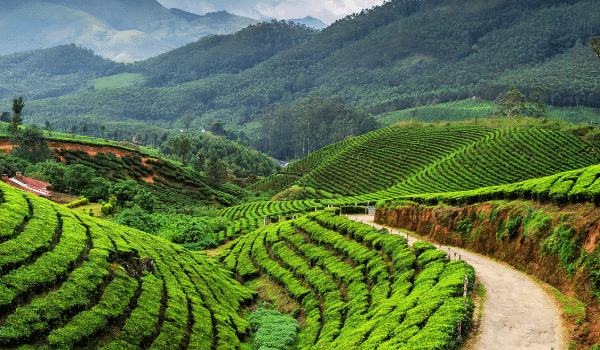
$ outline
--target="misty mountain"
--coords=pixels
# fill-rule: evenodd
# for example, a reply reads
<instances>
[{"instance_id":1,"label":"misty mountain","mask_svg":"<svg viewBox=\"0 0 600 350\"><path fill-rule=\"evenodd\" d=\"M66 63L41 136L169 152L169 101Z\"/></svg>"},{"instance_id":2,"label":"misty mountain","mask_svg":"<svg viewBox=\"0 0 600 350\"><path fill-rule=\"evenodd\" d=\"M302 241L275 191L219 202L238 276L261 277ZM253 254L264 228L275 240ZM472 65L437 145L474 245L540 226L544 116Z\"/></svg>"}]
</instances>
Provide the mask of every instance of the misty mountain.
<instances>
[{"instance_id":1,"label":"misty mountain","mask_svg":"<svg viewBox=\"0 0 600 350\"><path fill-rule=\"evenodd\" d=\"M318 30L326 28L328 25L323 22L320 20L311 16L308 16L301 19L292 19L288 20L298 24L303 24L307 26L308 27Z\"/></svg>"},{"instance_id":2,"label":"misty mountain","mask_svg":"<svg viewBox=\"0 0 600 350\"><path fill-rule=\"evenodd\" d=\"M156 87L177 85L219 74L236 74L266 61L277 54L304 43L314 37L315 31L309 28L279 21L271 21L249 26L233 34L210 36L160 55L136 63L133 68L135 72L144 74L148 78L146 86ZM234 16L222 11L202 17L217 16Z\"/></svg>"},{"instance_id":3,"label":"misty mountain","mask_svg":"<svg viewBox=\"0 0 600 350\"><path fill-rule=\"evenodd\" d=\"M167 9L154 0L127 1L123 0L52 0L42 1L28 0L19 2L9 0L0 3L0 54L45 48L72 43L91 49L103 57L122 62L138 61L170 50L211 34L226 34L234 32L258 21L233 15L199 16L181 11Z\"/></svg>"},{"instance_id":4,"label":"misty mountain","mask_svg":"<svg viewBox=\"0 0 600 350\"><path fill-rule=\"evenodd\" d=\"M103 123L158 123L176 127L187 114L194 117L193 127L209 127L212 120L219 119L227 130L242 131L253 140L265 140L264 117L277 105L290 106L315 92L326 98L338 97L355 107L374 115L474 97L492 101L506 92L513 85L528 95L537 85L545 88L548 94L547 104L555 105L600 107L600 63L589 45L590 37L600 34L600 0L533 0L525 2L518 0L502 0L491 2L480 0L393 0L374 8L340 19L321 31L308 33L286 26L253 26L232 35L208 37L151 59L119 68L146 77L145 82L116 89L101 89L41 100L27 100L26 123L43 124L46 119L69 126L87 118L88 125ZM24 90L19 81L31 78L27 75L11 76L11 86ZM10 110L9 100L1 100L0 110ZM256 142L257 148L268 151L268 143Z\"/></svg>"},{"instance_id":5,"label":"misty mountain","mask_svg":"<svg viewBox=\"0 0 600 350\"><path fill-rule=\"evenodd\" d=\"M188 22L192 22L202 17L200 15L175 8L171 8L170 10L169 8L170 13L187 21Z\"/></svg>"}]
</instances>

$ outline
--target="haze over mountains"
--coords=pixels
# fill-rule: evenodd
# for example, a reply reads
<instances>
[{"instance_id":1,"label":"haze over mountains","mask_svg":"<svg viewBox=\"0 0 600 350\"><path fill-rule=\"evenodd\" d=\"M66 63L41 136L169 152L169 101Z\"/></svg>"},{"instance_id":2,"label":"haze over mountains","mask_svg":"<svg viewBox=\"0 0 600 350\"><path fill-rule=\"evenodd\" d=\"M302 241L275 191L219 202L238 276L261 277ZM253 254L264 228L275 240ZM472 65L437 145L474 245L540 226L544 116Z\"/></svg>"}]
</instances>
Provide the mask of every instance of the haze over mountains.
<instances>
[{"instance_id":1,"label":"haze over mountains","mask_svg":"<svg viewBox=\"0 0 600 350\"><path fill-rule=\"evenodd\" d=\"M275 142L264 120L276 106L293 107L313 94L341 101L381 120L384 113L476 97L492 102L514 85L527 95L538 85L547 90L549 106L600 107L600 66L589 44L590 38L600 33L600 0L577 1L573 0L536 1L502 0L492 3L480 0L395 0L378 7L345 17L320 31L279 21L251 25L233 34L206 37L143 61L128 65L106 60L75 46L61 46L43 50L0 56L0 111L10 111L10 99L23 95L27 103L24 114L25 123L43 124L48 120L64 131L84 124L99 134L100 125L106 125L108 133L118 128L120 137L130 139L138 133L148 132L151 124L181 129L184 117L191 116L191 128L209 128L213 120L220 120L226 130L245 133L254 147L273 155ZM200 20L200 15L165 9L154 13L155 23L164 23L163 16L176 16L187 26ZM147 28L135 20L105 17L102 21L133 31ZM306 133L314 135L327 130L327 124L306 122ZM219 17L233 17L224 11L203 16L219 23ZM575 122L597 122L596 117ZM290 127L278 124L277 129L286 131ZM106 84L105 76L119 84Z\"/></svg>"},{"instance_id":2,"label":"haze over mountains","mask_svg":"<svg viewBox=\"0 0 600 350\"><path fill-rule=\"evenodd\" d=\"M115 61L130 62L145 59L197 40L209 34L226 34L235 32L244 27L257 22L256 20L224 13L211 13L201 16L180 10L169 10L154 0L133 1L119 0L80 0L76 1L58 0L37 1L33 0L17 1L10 0L0 2L0 54L45 48L72 43L91 49L97 54Z\"/></svg>"}]
</instances>

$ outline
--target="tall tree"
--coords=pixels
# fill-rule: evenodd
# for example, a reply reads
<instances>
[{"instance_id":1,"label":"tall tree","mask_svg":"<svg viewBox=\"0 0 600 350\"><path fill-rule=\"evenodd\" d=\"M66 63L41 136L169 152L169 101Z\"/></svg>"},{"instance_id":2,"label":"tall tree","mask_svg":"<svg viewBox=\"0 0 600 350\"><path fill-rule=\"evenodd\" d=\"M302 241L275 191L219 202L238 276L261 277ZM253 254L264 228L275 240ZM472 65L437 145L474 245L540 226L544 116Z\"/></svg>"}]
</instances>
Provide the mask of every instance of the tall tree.
<instances>
[{"instance_id":1,"label":"tall tree","mask_svg":"<svg viewBox=\"0 0 600 350\"><path fill-rule=\"evenodd\" d=\"M20 132L19 126L22 125L22 121L23 121L20 115L21 114L14 114L12 117L10 124L7 127L7 132L14 137L18 136Z\"/></svg>"},{"instance_id":2,"label":"tall tree","mask_svg":"<svg viewBox=\"0 0 600 350\"><path fill-rule=\"evenodd\" d=\"M22 123L23 119L21 117L21 112L25 105L22 95L18 98L13 99L12 109L14 114L13 115L10 123L7 128L7 132L16 137L19 133L19 127Z\"/></svg>"},{"instance_id":3,"label":"tall tree","mask_svg":"<svg viewBox=\"0 0 600 350\"><path fill-rule=\"evenodd\" d=\"M518 90L516 86L512 85L510 89L497 104L497 109L494 116L501 117L521 117L525 109L526 96Z\"/></svg>"},{"instance_id":4,"label":"tall tree","mask_svg":"<svg viewBox=\"0 0 600 350\"><path fill-rule=\"evenodd\" d=\"M50 158L51 152L41 130L34 124L31 124L26 127L24 131L13 139L20 144L11 151L11 155L27 160L33 164L44 161Z\"/></svg>"},{"instance_id":5,"label":"tall tree","mask_svg":"<svg viewBox=\"0 0 600 350\"><path fill-rule=\"evenodd\" d=\"M20 98L15 98L13 101L12 109L15 115L16 114L21 114L23 107L24 109L25 103L22 96L18 97Z\"/></svg>"},{"instance_id":6,"label":"tall tree","mask_svg":"<svg viewBox=\"0 0 600 350\"><path fill-rule=\"evenodd\" d=\"M600 60L600 37L595 37L591 39L591 46L593 50L594 50Z\"/></svg>"},{"instance_id":7,"label":"tall tree","mask_svg":"<svg viewBox=\"0 0 600 350\"><path fill-rule=\"evenodd\" d=\"M87 123L84 123L81 129L83 135L85 136L88 130L88 127Z\"/></svg>"},{"instance_id":8,"label":"tall tree","mask_svg":"<svg viewBox=\"0 0 600 350\"><path fill-rule=\"evenodd\" d=\"M47 120L45 122L45 130L48 132L49 136L52 136L53 127L52 123Z\"/></svg>"},{"instance_id":9,"label":"tall tree","mask_svg":"<svg viewBox=\"0 0 600 350\"><path fill-rule=\"evenodd\" d=\"M204 172L206 158L203 149L200 149L197 153L194 159L194 163L193 165L195 170L199 172Z\"/></svg>"},{"instance_id":10,"label":"tall tree","mask_svg":"<svg viewBox=\"0 0 600 350\"><path fill-rule=\"evenodd\" d=\"M527 112L531 117L538 118L547 118L547 108L546 101L548 97L545 89L541 87L536 87L535 91L532 93L528 99L528 103Z\"/></svg>"},{"instance_id":11,"label":"tall tree","mask_svg":"<svg viewBox=\"0 0 600 350\"><path fill-rule=\"evenodd\" d=\"M187 133L187 130L188 132L191 124L191 123L195 118L194 116L190 114L186 114L183 119L183 123Z\"/></svg>"},{"instance_id":12,"label":"tall tree","mask_svg":"<svg viewBox=\"0 0 600 350\"><path fill-rule=\"evenodd\" d=\"M104 135L106 127L105 125L101 125L100 128L101 134L101 138L104 138Z\"/></svg>"},{"instance_id":13,"label":"tall tree","mask_svg":"<svg viewBox=\"0 0 600 350\"><path fill-rule=\"evenodd\" d=\"M206 166L206 173L208 185L212 187L219 187L226 181L227 177L227 169L225 165L221 159L214 153L209 159Z\"/></svg>"},{"instance_id":14,"label":"tall tree","mask_svg":"<svg viewBox=\"0 0 600 350\"><path fill-rule=\"evenodd\" d=\"M182 157L182 162L185 166L187 162L187 154L190 152L191 148L191 144L190 140L187 136L183 136L181 137L176 137L172 142L172 146Z\"/></svg>"}]
</instances>

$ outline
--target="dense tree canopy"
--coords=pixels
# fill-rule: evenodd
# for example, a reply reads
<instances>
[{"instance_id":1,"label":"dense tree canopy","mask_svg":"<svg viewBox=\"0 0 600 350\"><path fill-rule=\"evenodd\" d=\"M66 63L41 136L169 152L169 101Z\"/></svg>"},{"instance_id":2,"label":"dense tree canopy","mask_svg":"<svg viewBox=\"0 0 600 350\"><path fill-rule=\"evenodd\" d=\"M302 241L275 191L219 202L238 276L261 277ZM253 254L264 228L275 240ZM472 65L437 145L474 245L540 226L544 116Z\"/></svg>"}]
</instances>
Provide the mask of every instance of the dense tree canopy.
<instances>
[{"instance_id":1,"label":"dense tree canopy","mask_svg":"<svg viewBox=\"0 0 600 350\"><path fill-rule=\"evenodd\" d=\"M275 105L263 115L262 120L264 140L259 147L265 152L281 159L290 159L303 157L325 146L342 140L350 136L360 135L378 128L378 124L372 116L348 105L340 98L325 98L316 92L303 99L297 101L291 106Z\"/></svg>"},{"instance_id":2,"label":"dense tree canopy","mask_svg":"<svg viewBox=\"0 0 600 350\"><path fill-rule=\"evenodd\" d=\"M11 154L13 156L24 159L33 164L44 161L50 158L51 153L46 140L42 132L34 123L26 127L24 131L17 134L14 138L14 142L18 143L18 146L12 149Z\"/></svg>"},{"instance_id":3,"label":"dense tree canopy","mask_svg":"<svg viewBox=\"0 0 600 350\"><path fill-rule=\"evenodd\" d=\"M101 135L99 125L106 125L106 132L120 139L130 139L137 134L151 133L162 127L187 129L185 115L195 116L189 127L210 129L211 121L220 119L225 130L239 134L242 130L250 140L263 142L265 136L258 120L277 105L289 106L316 90L324 97L340 96L350 105L376 115L387 112L474 97L492 101L502 96L513 85L528 96L537 85L547 91L547 105L597 107L600 100L600 65L596 64L596 56L587 44L600 30L600 0L529 1L511 0L493 2L436 0L395 0L347 17L316 33L301 27L279 22L256 25L232 35L210 37L138 64L114 66L114 72L128 71L145 75L146 83L117 89L96 89L58 98L28 101L27 123L43 123L46 119L55 123L57 130L70 129L72 123L80 129L86 121L91 135ZM108 72L112 69L98 62L98 72ZM36 72L41 78L50 73ZM80 73L68 72L71 77ZM78 86L85 86L80 78Z\"/></svg>"}]
</instances>

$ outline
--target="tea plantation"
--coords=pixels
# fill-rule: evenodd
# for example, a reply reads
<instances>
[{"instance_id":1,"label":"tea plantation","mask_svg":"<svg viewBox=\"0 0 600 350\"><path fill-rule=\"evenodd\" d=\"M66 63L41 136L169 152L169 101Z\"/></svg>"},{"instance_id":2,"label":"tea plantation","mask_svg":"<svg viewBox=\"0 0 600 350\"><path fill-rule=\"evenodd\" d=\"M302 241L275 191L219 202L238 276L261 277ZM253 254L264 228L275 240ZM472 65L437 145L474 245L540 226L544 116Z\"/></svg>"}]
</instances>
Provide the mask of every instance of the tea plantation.
<instances>
[{"instance_id":1,"label":"tea plantation","mask_svg":"<svg viewBox=\"0 0 600 350\"><path fill-rule=\"evenodd\" d=\"M221 253L220 258L227 267L245 279L252 279L261 274L265 274L284 286L289 294L301 303L305 318L305 333L298 349L452 349L464 338L474 307L473 301L463 297L463 285L466 275L469 281L468 290L473 289L474 269L461 261L448 262L445 252L437 250L427 242L411 250L405 239L399 236L379 232L368 226L350 220L331 211L316 211L300 218L262 227L237 239Z\"/></svg>"},{"instance_id":2,"label":"tea plantation","mask_svg":"<svg viewBox=\"0 0 600 350\"><path fill-rule=\"evenodd\" d=\"M241 343L238 336L247 333L249 324L237 314L241 304L253 297L253 292L231 279L229 275L203 254L194 254L178 246L148 234L104 221L80 215L73 211L0 183L0 348L22 348L66 349L81 348L131 349L145 348L152 349L234 349Z\"/></svg>"}]
</instances>

